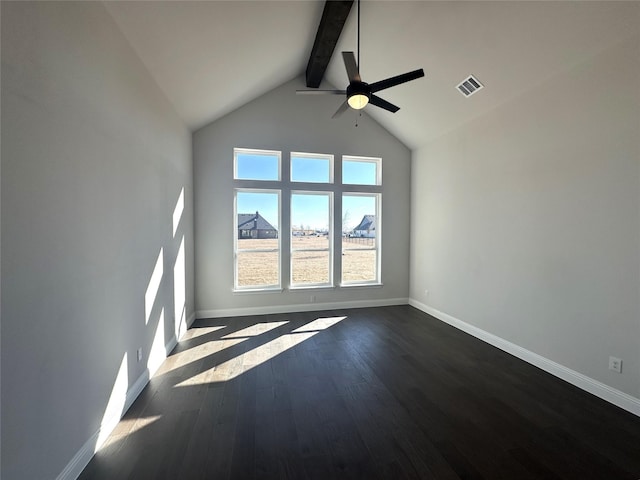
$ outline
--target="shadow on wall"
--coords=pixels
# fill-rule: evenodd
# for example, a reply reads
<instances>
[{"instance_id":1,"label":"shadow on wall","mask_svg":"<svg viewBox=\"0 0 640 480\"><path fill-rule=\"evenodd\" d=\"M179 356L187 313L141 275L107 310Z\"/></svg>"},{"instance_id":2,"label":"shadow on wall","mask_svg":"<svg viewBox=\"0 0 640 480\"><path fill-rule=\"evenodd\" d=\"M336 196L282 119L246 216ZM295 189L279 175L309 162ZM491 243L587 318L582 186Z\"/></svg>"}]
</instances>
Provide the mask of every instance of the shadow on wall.
<instances>
[{"instance_id":1,"label":"shadow on wall","mask_svg":"<svg viewBox=\"0 0 640 480\"><path fill-rule=\"evenodd\" d=\"M144 298L144 318L140 318L147 330L143 337L147 343L138 352L124 352L102 419L93 450L93 454L98 451L112 432L144 386L160 367L179 339L187 330L186 305L186 265L184 223L183 217L185 201L184 186L180 191L172 216L172 235L167 244L161 247L146 288ZM129 372L136 372L138 362L144 361L144 352L148 352L145 370L136 378L129 378ZM172 290L171 298L161 294Z\"/></svg>"}]
</instances>

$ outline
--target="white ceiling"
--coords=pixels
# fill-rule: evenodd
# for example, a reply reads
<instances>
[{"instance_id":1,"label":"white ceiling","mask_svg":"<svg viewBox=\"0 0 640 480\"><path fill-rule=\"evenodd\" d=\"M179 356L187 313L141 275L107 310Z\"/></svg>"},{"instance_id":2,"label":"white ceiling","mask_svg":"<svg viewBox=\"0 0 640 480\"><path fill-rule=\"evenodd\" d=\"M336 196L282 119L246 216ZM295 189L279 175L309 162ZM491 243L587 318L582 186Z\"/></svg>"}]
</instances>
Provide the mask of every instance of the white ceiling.
<instances>
[{"instance_id":1,"label":"white ceiling","mask_svg":"<svg viewBox=\"0 0 640 480\"><path fill-rule=\"evenodd\" d=\"M361 75L368 83L423 67L427 77L378 93L382 97L402 108L395 115L371 106L365 110L407 145L415 148L475 118L617 42L640 32L640 2L567 2L403 1L399 0L364 1L361 6ZM255 1L177 1L105 2L107 8L134 49L191 130L201 127L289 80L304 73L324 6L324 0L292 1L259 0ZM325 77L330 85L346 88L347 80L339 51L356 49L356 7L355 3ZM454 87L470 74L474 74L486 87L475 95L466 99ZM342 98L327 96L326 101L340 105Z\"/></svg>"},{"instance_id":2,"label":"white ceiling","mask_svg":"<svg viewBox=\"0 0 640 480\"><path fill-rule=\"evenodd\" d=\"M133 48L190 129L195 130L215 120L300 74L305 70L324 5L323 1L236 1L118 1L104 2L108 10Z\"/></svg>"}]
</instances>

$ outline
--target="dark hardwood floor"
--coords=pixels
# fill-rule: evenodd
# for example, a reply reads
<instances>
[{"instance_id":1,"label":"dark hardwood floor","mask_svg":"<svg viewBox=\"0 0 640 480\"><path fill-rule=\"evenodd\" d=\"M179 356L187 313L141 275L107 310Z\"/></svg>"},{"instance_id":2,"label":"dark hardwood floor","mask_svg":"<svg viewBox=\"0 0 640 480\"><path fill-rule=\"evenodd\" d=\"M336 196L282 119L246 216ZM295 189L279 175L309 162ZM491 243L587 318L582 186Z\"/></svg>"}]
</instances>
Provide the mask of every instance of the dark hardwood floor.
<instances>
[{"instance_id":1,"label":"dark hardwood floor","mask_svg":"<svg viewBox=\"0 0 640 480\"><path fill-rule=\"evenodd\" d=\"M110 438L81 475L81 479L453 479L570 479L589 480L640 479L640 419L408 306L388 307L216 319L197 321L127 413Z\"/></svg>"}]
</instances>

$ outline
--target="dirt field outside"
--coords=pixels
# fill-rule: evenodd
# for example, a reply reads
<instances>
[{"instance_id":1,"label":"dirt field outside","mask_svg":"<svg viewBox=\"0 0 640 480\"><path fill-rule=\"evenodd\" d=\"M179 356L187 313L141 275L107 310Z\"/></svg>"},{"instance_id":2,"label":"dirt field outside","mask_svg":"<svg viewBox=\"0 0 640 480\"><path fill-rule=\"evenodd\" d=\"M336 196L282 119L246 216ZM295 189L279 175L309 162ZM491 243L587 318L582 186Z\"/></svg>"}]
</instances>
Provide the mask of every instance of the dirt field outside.
<instances>
[{"instance_id":1,"label":"dirt field outside","mask_svg":"<svg viewBox=\"0 0 640 480\"><path fill-rule=\"evenodd\" d=\"M376 251L370 249L375 246L375 239L349 238L343 238L342 266L344 282L370 281L376 279ZM278 252L238 252L238 286L270 285L277 284ZM327 283L329 279L329 251L293 251L292 274L294 284L305 283ZM317 249L328 248L328 238L324 236L316 237L292 237L292 248L296 250ZM277 250L278 244L278 239L243 239L238 241L238 250L259 249L264 250L273 249Z\"/></svg>"}]
</instances>

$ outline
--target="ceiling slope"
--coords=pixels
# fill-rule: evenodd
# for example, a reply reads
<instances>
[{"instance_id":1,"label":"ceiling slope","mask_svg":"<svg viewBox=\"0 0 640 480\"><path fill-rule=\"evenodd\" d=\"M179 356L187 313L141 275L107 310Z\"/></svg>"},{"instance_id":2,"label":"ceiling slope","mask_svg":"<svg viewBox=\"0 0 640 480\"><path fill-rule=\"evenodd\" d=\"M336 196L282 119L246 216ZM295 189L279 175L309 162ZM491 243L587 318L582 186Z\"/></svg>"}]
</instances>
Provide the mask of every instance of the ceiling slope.
<instances>
[{"instance_id":1,"label":"ceiling slope","mask_svg":"<svg viewBox=\"0 0 640 480\"><path fill-rule=\"evenodd\" d=\"M372 82L403 72L424 68L426 77L383 92L384 99L401 107L397 114L369 107L364 110L410 148L416 148L480 116L620 41L640 33L640 2L592 1L588 2L466 1L364 1L361 6L361 75ZM321 1L258 1L176 1L106 2L106 7L153 77L190 128L195 130L305 72L325 3ZM348 84L340 51L356 51L356 9L352 7L324 77L328 86L343 88ZM465 99L456 86L472 74L485 86L482 90ZM334 110L345 100L337 95L320 99L331 103ZM345 112L356 119L357 112Z\"/></svg>"},{"instance_id":2,"label":"ceiling slope","mask_svg":"<svg viewBox=\"0 0 640 480\"><path fill-rule=\"evenodd\" d=\"M143 63L190 129L195 130L217 119L304 72L324 6L323 0L291 1L109 1L103 3Z\"/></svg>"},{"instance_id":3,"label":"ceiling slope","mask_svg":"<svg viewBox=\"0 0 640 480\"><path fill-rule=\"evenodd\" d=\"M361 4L360 74L372 82L402 71L424 68L426 77L381 93L384 99L402 107L394 114L367 107L366 112L409 147L416 148L472 120L608 47L640 31L640 2L582 2L424 1L365 1ZM348 83L340 55L334 55L324 78L340 89ZM356 50L356 18L350 15L335 51ZM485 87L468 99L459 92L457 85L472 73ZM335 98L336 109L342 99Z\"/></svg>"}]
</instances>

